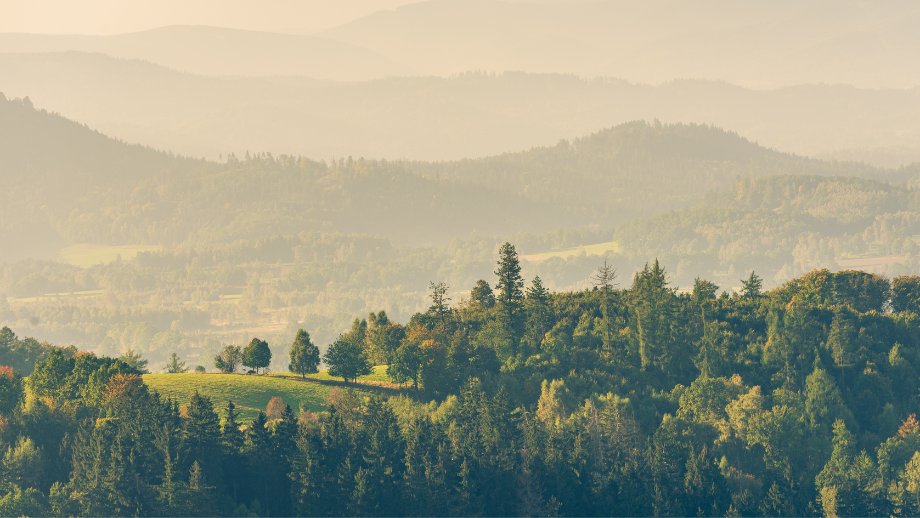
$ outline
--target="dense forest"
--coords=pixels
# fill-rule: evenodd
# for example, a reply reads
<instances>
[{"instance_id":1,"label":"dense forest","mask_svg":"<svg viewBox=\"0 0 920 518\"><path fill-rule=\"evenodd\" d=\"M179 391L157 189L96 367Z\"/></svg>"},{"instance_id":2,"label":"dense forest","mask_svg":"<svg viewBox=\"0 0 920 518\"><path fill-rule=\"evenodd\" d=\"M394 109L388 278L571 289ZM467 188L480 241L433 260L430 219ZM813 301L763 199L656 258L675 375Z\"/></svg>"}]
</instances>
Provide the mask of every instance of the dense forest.
<instances>
[{"instance_id":1,"label":"dense forest","mask_svg":"<svg viewBox=\"0 0 920 518\"><path fill-rule=\"evenodd\" d=\"M744 276L742 292L729 296L713 283L698 278L691 291L678 293L657 260L627 279L603 263L592 277L593 289L550 293L537 276L525 283L514 246L502 245L493 281L481 280L459 302L449 300L444 284L430 286L431 306L401 326L377 312L338 337L326 357L341 372L357 372L374 362L384 363L394 381L410 383L403 396L387 398L338 391L321 414L278 407L248 423L239 423L232 401L213 401L199 395L184 407L147 389L135 368L118 359L46 345L38 347L34 370L26 380L13 368L0 373L3 457L1 514L6 515L523 515L916 515L920 498L920 424L917 420L920 359L920 277L882 277L864 272L815 270L766 292L755 272ZM4 329L3 355L32 348Z\"/></svg>"}]
</instances>

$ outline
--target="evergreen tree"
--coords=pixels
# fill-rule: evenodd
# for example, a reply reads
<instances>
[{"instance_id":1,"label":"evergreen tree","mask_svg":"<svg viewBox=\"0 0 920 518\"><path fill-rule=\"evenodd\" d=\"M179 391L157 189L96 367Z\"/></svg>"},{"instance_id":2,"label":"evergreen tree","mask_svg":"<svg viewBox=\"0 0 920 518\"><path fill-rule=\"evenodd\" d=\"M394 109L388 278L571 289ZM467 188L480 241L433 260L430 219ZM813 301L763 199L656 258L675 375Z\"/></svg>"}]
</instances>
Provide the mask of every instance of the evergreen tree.
<instances>
[{"instance_id":1,"label":"evergreen tree","mask_svg":"<svg viewBox=\"0 0 920 518\"><path fill-rule=\"evenodd\" d=\"M140 372L142 374L147 374L150 372L147 370L148 360L144 359L139 353L130 348L118 359L121 361Z\"/></svg>"},{"instance_id":2,"label":"evergreen tree","mask_svg":"<svg viewBox=\"0 0 920 518\"><path fill-rule=\"evenodd\" d=\"M173 352L169 361L166 366L166 371L171 374L178 373L185 373L189 372L190 368L185 365L187 364L183 361L180 362L177 354Z\"/></svg>"},{"instance_id":3,"label":"evergreen tree","mask_svg":"<svg viewBox=\"0 0 920 518\"><path fill-rule=\"evenodd\" d=\"M477 282L470 295L470 304L483 309L491 309L495 304L495 297L491 287L487 281L480 279Z\"/></svg>"},{"instance_id":4,"label":"evergreen tree","mask_svg":"<svg viewBox=\"0 0 920 518\"><path fill-rule=\"evenodd\" d=\"M437 284L430 282L429 290L432 303L428 310L429 314L437 318L442 326L446 325L446 320L450 312L450 308L449 303L451 299L447 295L448 286L442 282Z\"/></svg>"},{"instance_id":5,"label":"evergreen tree","mask_svg":"<svg viewBox=\"0 0 920 518\"><path fill-rule=\"evenodd\" d=\"M742 297L749 299L759 298L763 284L762 278L758 277L753 270L747 279L742 279Z\"/></svg>"},{"instance_id":6,"label":"evergreen tree","mask_svg":"<svg viewBox=\"0 0 920 518\"><path fill-rule=\"evenodd\" d=\"M834 310L834 314L827 342L827 346L830 350L835 365L840 369L841 383L846 388L845 378L845 369L853 366L857 344L858 333L856 323L858 317L850 308L843 306L836 306Z\"/></svg>"},{"instance_id":7,"label":"evergreen tree","mask_svg":"<svg viewBox=\"0 0 920 518\"><path fill-rule=\"evenodd\" d=\"M527 289L525 299L525 306L527 310L527 324L526 335L532 349L538 349L546 334L552 327L552 309L550 306L550 298L549 291L543 286L542 281L538 275L533 280L531 286Z\"/></svg>"},{"instance_id":8,"label":"evergreen tree","mask_svg":"<svg viewBox=\"0 0 920 518\"><path fill-rule=\"evenodd\" d=\"M505 335L511 342L512 348L516 348L517 343L520 310L522 305L524 281L521 275L521 268L516 250L510 243L506 242L499 251L498 269L494 272L498 278L496 285L498 292L497 302Z\"/></svg>"},{"instance_id":9,"label":"evergreen tree","mask_svg":"<svg viewBox=\"0 0 920 518\"><path fill-rule=\"evenodd\" d=\"M209 398L201 396L196 390L189 403L184 434L184 445L188 450L188 464L198 462L200 467L209 478L208 485L219 485L222 471L221 458L221 435L219 419Z\"/></svg>"},{"instance_id":10,"label":"evergreen tree","mask_svg":"<svg viewBox=\"0 0 920 518\"><path fill-rule=\"evenodd\" d=\"M611 351L614 330L613 329L614 310L612 298L613 292L613 284L617 276L615 268L607 264L606 258L604 264L598 268L597 272L591 279L593 284L599 289L601 297L601 308L604 320L603 333L603 342L605 350Z\"/></svg>"},{"instance_id":11,"label":"evergreen tree","mask_svg":"<svg viewBox=\"0 0 920 518\"><path fill-rule=\"evenodd\" d=\"M298 373L304 378L306 373L316 373L321 360L319 348L313 344L308 333L302 329L299 329L290 350L290 361L289 368L291 372Z\"/></svg>"}]
</instances>

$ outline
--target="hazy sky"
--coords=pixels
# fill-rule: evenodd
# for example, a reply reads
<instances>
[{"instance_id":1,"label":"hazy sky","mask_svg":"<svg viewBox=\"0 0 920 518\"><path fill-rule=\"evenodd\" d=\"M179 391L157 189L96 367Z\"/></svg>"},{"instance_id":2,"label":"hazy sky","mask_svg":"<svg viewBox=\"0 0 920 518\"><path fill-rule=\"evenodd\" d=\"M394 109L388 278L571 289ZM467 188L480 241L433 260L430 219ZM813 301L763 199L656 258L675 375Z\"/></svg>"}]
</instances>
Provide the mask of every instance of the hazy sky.
<instances>
[{"instance_id":1,"label":"hazy sky","mask_svg":"<svg viewBox=\"0 0 920 518\"><path fill-rule=\"evenodd\" d=\"M406 0L136 0L0 0L0 32L20 32L54 34L85 34L104 35L138 31L162 26L179 24L208 25L233 28L272 31L305 32L332 27L379 10L390 9L412 2Z\"/></svg>"},{"instance_id":2,"label":"hazy sky","mask_svg":"<svg viewBox=\"0 0 920 518\"><path fill-rule=\"evenodd\" d=\"M167 25L186 24L281 32L308 33L336 26L380 10L390 9L413 2L409 0L81 0L0 0L0 32L18 32L52 34L79 34L108 35L150 29ZM532 3L563 3L584 0L537 0Z\"/></svg>"}]
</instances>

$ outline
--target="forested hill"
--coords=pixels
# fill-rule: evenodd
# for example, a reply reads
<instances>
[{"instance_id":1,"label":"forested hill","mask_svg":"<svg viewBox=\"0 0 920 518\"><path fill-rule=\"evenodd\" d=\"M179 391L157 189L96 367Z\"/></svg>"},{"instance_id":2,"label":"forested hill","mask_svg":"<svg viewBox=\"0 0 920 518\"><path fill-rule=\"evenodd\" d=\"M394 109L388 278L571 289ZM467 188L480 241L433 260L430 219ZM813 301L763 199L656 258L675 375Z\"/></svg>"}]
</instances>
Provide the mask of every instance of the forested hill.
<instances>
[{"instance_id":1,"label":"forested hill","mask_svg":"<svg viewBox=\"0 0 920 518\"><path fill-rule=\"evenodd\" d=\"M562 204L553 206L479 186L461 185L454 181L425 179L410 172L403 164L345 158L328 163L290 156L252 155L240 160L232 155L223 163L177 157L139 146L121 143L55 114L35 110L28 99L0 100L0 176L7 185L0 196L1 231L6 245L0 260L40 256L51 257L63 243L194 245L315 230L376 234L411 243L447 242L457 235L502 234L576 224Z\"/></svg>"},{"instance_id":2,"label":"forested hill","mask_svg":"<svg viewBox=\"0 0 920 518\"><path fill-rule=\"evenodd\" d=\"M676 265L676 282L685 287L698 275L737 287L738 278L753 269L773 284L779 284L816 268L859 268L892 275L916 272L918 247L914 236L920 234L920 193L913 187L854 177L830 177L799 175L782 175L753 179L740 179L721 192L712 194L702 203L694 207L629 221L617 227L614 238L634 266L640 267L651 257L658 257L667 264ZM917 177L920 167L916 165L897 171L900 178Z\"/></svg>"},{"instance_id":3,"label":"forested hill","mask_svg":"<svg viewBox=\"0 0 920 518\"><path fill-rule=\"evenodd\" d=\"M340 158L327 162L298 157L257 154L241 159L231 155L222 163L173 156L146 148L116 141L57 115L35 110L27 100L0 101L0 152L0 175L8 185L0 197L6 247L0 259L49 256L64 243L80 243L191 246L315 230L376 235L393 239L397 244L445 244L457 237L535 232L594 225L609 227L637 216L646 216L700 202L707 192L724 188L737 178L785 174L884 175L884 171L860 164L818 161L767 150L732 133L706 126L628 123L559 145L481 159L431 163Z\"/></svg>"},{"instance_id":4,"label":"forested hill","mask_svg":"<svg viewBox=\"0 0 920 518\"><path fill-rule=\"evenodd\" d=\"M564 140L554 147L542 147L480 159L430 163L412 162L412 169L425 177L459 180L498 189L507 192L522 193L531 200L565 206L589 222L618 223L626 219L687 206L703 199L706 193L724 188L737 178L792 174L864 176L885 175L883 171L861 163L824 161L805 158L764 148L733 133L711 126L691 124L663 125L657 122L637 121L616 126L569 142Z\"/></svg>"},{"instance_id":5,"label":"forested hill","mask_svg":"<svg viewBox=\"0 0 920 518\"><path fill-rule=\"evenodd\" d=\"M86 203L98 205L99 195L115 190L119 192L132 189L140 181L162 175L165 170L185 170L202 165L203 162L179 158L145 147L118 142L75 122L44 110L35 110L29 98L8 100L0 92L0 179L3 183L2 202L0 206L0 233L3 237L4 249L0 259L51 254L64 240L55 225L68 217L72 210Z\"/></svg>"}]
</instances>

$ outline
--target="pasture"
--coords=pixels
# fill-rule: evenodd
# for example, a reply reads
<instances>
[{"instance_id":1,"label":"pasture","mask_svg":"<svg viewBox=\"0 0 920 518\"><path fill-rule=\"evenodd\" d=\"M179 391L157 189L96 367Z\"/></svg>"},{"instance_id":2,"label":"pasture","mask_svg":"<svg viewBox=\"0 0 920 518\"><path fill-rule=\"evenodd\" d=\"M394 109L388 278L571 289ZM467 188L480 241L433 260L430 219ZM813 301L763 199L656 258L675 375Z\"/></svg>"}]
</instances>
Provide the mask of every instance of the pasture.
<instances>
[{"instance_id":1,"label":"pasture","mask_svg":"<svg viewBox=\"0 0 920 518\"><path fill-rule=\"evenodd\" d=\"M582 253L589 256L593 255L602 256L608 252L620 253L621 249L619 243L615 241L608 242L561 249L555 249L543 252L521 256L521 259L531 262L539 262L554 257L559 257L565 259L578 255Z\"/></svg>"},{"instance_id":2,"label":"pasture","mask_svg":"<svg viewBox=\"0 0 920 518\"><path fill-rule=\"evenodd\" d=\"M132 259L141 251L152 251L161 249L161 246L138 245L131 245L111 246L92 244L74 244L59 251L59 261L84 268L103 263L109 263L113 261L120 255L123 260L128 261Z\"/></svg>"},{"instance_id":3,"label":"pasture","mask_svg":"<svg viewBox=\"0 0 920 518\"><path fill-rule=\"evenodd\" d=\"M333 387L316 383L291 380L277 377L235 374L211 374L188 373L184 374L149 374L142 377L151 390L155 390L163 396L178 400L181 406L187 405L196 391L210 398L218 414L223 418L227 400L232 400L240 413L241 423L246 424L264 410L272 397L279 396L297 412L301 404L312 412L325 411L325 399Z\"/></svg>"}]
</instances>

